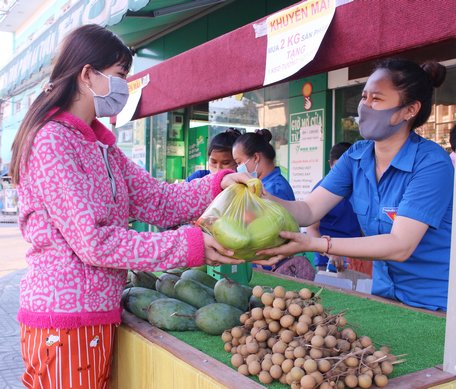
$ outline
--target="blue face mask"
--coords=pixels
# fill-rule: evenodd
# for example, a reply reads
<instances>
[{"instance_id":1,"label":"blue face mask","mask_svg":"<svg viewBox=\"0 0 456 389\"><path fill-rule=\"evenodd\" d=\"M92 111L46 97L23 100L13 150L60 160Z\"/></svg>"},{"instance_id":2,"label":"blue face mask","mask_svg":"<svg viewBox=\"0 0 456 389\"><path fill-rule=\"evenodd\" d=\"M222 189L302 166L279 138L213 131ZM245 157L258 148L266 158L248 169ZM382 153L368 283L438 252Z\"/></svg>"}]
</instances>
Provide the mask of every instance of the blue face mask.
<instances>
[{"instance_id":1,"label":"blue face mask","mask_svg":"<svg viewBox=\"0 0 456 389\"><path fill-rule=\"evenodd\" d=\"M253 178L257 178L257 171L258 163L256 164L255 169L253 172L249 172L247 167L247 163L251 160L249 158L245 163L239 164L237 167L237 172L242 173L246 173L250 174Z\"/></svg>"},{"instance_id":2,"label":"blue face mask","mask_svg":"<svg viewBox=\"0 0 456 389\"><path fill-rule=\"evenodd\" d=\"M401 106L383 110L375 110L361 103L358 107L359 125L360 134L364 139L369 140L380 141L386 139L397 132L401 128L403 127L405 120L400 121L398 124L394 125L390 124L391 119L394 114L404 107Z\"/></svg>"}]
</instances>

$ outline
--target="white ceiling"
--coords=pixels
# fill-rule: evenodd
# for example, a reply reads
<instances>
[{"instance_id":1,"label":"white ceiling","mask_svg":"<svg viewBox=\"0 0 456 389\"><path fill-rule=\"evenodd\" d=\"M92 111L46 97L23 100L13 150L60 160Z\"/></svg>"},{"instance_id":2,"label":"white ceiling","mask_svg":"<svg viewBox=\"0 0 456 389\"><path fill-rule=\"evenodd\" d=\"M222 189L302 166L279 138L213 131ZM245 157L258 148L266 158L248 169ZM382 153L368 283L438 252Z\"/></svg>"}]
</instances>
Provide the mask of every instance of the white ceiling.
<instances>
[{"instance_id":1,"label":"white ceiling","mask_svg":"<svg viewBox=\"0 0 456 389\"><path fill-rule=\"evenodd\" d=\"M0 31L10 32L14 32L28 19L36 12L39 7L46 2L42 0L17 0L4 19L0 23Z\"/></svg>"}]
</instances>

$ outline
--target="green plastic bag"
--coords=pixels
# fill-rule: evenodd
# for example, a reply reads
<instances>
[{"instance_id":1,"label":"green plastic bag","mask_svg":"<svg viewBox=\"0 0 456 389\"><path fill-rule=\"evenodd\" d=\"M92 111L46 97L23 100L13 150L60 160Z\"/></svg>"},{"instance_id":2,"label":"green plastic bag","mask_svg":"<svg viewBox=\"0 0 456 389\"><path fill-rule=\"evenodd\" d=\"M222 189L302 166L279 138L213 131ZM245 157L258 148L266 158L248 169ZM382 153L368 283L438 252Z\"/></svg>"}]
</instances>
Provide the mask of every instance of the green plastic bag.
<instances>
[{"instance_id":1,"label":"green plastic bag","mask_svg":"<svg viewBox=\"0 0 456 389\"><path fill-rule=\"evenodd\" d=\"M256 252L262 249L276 247L283 244L287 241L279 236L280 231L286 231L299 232L299 226L291 214L283 207L276 202L261 198L262 188L261 180L253 179L248 181L248 186L241 184L233 184L220 193L213 201L197 222L202 229L213 236L217 242L227 249L234 250L234 258L249 260L267 259L267 256L257 256ZM254 187L255 193L251 192L250 186Z\"/></svg>"}]
</instances>

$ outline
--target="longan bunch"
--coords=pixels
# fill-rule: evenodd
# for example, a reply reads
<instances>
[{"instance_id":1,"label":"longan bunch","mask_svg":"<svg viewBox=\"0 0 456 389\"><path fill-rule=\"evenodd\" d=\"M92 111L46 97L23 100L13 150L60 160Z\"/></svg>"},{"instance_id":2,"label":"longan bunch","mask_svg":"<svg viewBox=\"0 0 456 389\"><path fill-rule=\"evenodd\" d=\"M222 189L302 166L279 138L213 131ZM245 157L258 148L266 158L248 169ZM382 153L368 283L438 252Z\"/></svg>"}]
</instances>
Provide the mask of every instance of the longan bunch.
<instances>
[{"instance_id":1,"label":"longan bunch","mask_svg":"<svg viewBox=\"0 0 456 389\"><path fill-rule=\"evenodd\" d=\"M225 350L232 354L231 363L242 375L257 375L261 383L268 384L276 380L289 385L294 389L339 389L360 387L369 388L374 384L380 387L386 386L388 382L387 375L392 373L394 364L400 362L384 347L377 351L368 336L359 337L352 328L346 327L347 323L344 313L330 314L319 301L319 297L306 288L296 291L286 291L281 285L269 290L257 285L252 292L255 297L261 300L263 307L256 307L240 316L241 325L226 331L222 334Z\"/></svg>"}]
</instances>

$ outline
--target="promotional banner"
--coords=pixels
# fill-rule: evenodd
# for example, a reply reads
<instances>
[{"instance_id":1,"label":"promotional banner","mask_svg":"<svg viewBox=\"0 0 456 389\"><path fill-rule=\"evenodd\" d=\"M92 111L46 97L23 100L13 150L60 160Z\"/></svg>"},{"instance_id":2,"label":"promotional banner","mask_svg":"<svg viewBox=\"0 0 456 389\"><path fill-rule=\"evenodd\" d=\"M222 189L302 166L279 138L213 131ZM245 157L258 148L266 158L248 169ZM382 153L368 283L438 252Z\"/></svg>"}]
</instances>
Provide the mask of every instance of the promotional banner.
<instances>
[{"instance_id":1,"label":"promotional banner","mask_svg":"<svg viewBox=\"0 0 456 389\"><path fill-rule=\"evenodd\" d=\"M334 15L336 7L336 0L309 0L287 9L276 13L267 18L267 48L264 86L284 79L294 74L311 61L315 56Z\"/></svg>"},{"instance_id":2,"label":"promotional banner","mask_svg":"<svg viewBox=\"0 0 456 389\"><path fill-rule=\"evenodd\" d=\"M311 192L313 188L323 176L323 147L324 109L318 109L310 111L303 112L290 115L290 154L289 181L293 189L296 200L303 200L307 194Z\"/></svg>"}]
</instances>

